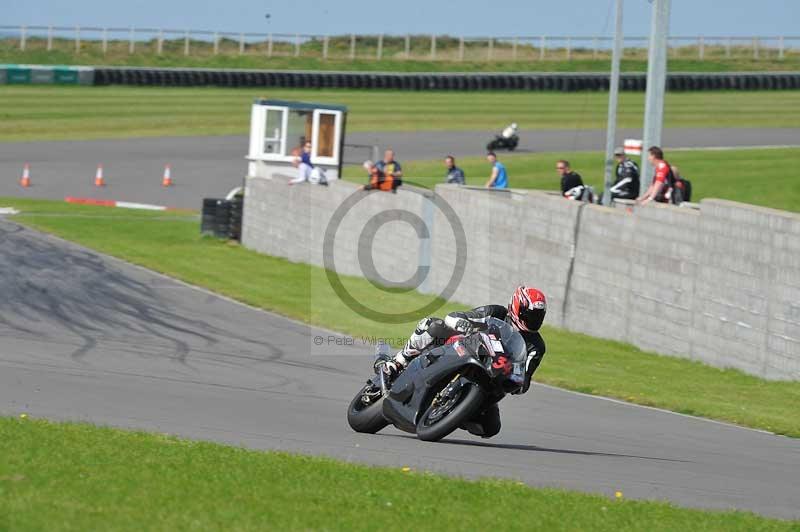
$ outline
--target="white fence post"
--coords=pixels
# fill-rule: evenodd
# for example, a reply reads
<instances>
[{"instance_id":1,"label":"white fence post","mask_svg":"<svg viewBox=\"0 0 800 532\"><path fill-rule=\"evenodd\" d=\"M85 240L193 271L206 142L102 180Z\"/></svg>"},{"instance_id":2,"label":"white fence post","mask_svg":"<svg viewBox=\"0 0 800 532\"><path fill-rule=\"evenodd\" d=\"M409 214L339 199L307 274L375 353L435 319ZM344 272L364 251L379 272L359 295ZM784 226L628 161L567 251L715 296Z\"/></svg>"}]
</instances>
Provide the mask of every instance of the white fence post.
<instances>
[{"instance_id":1,"label":"white fence post","mask_svg":"<svg viewBox=\"0 0 800 532\"><path fill-rule=\"evenodd\" d=\"M407 34L405 37L405 58L408 59L410 58L410 35Z\"/></svg>"},{"instance_id":2,"label":"white fence post","mask_svg":"<svg viewBox=\"0 0 800 532\"><path fill-rule=\"evenodd\" d=\"M47 47L47 51L51 51L53 47L53 26L51 25L49 26L48 26Z\"/></svg>"},{"instance_id":3,"label":"white fence post","mask_svg":"<svg viewBox=\"0 0 800 532\"><path fill-rule=\"evenodd\" d=\"M432 61L436 60L436 35L431 35L431 39L430 60L433 60Z\"/></svg>"},{"instance_id":4,"label":"white fence post","mask_svg":"<svg viewBox=\"0 0 800 532\"><path fill-rule=\"evenodd\" d=\"M516 61L517 60L517 56L518 38L514 36L512 44L512 61Z\"/></svg>"},{"instance_id":5,"label":"white fence post","mask_svg":"<svg viewBox=\"0 0 800 532\"><path fill-rule=\"evenodd\" d=\"M540 38L540 51L539 58L540 60L544 60L545 56L546 38L543 34Z\"/></svg>"},{"instance_id":6,"label":"white fence post","mask_svg":"<svg viewBox=\"0 0 800 532\"><path fill-rule=\"evenodd\" d=\"M784 59L784 36L780 36L779 39L779 54L778 56L780 60Z\"/></svg>"},{"instance_id":7,"label":"white fence post","mask_svg":"<svg viewBox=\"0 0 800 532\"><path fill-rule=\"evenodd\" d=\"M759 44L758 39L757 37L753 37L753 56L755 60L759 59Z\"/></svg>"},{"instance_id":8,"label":"white fence post","mask_svg":"<svg viewBox=\"0 0 800 532\"><path fill-rule=\"evenodd\" d=\"M299 34L295 34L295 51L294 56L299 58L300 54L301 45L300 40L300 36Z\"/></svg>"},{"instance_id":9,"label":"white fence post","mask_svg":"<svg viewBox=\"0 0 800 532\"><path fill-rule=\"evenodd\" d=\"M326 35L323 38L323 60L327 60L328 58L329 42L329 37L330 36Z\"/></svg>"},{"instance_id":10,"label":"white fence post","mask_svg":"<svg viewBox=\"0 0 800 532\"><path fill-rule=\"evenodd\" d=\"M163 43L164 39L163 34L163 29L159 29L159 32L157 42L157 54L162 56L163 52Z\"/></svg>"},{"instance_id":11,"label":"white fence post","mask_svg":"<svg viewBox=\"0 0 800 532\"><path fill-rule=\"evenodd\" d=\"M214 32L213 37L213 53L214 55L218 55L219 49L219 39L218 32Z\"/></svg>"},{"instance_id":12,"label":"white fence post","mask_svg":"<svg viewBox=\"0 0 800 532\"><path fill-rule=\"evenodd\" d=\"M240 33L239 40L239 55L243 55L245 50L245 46L244 35L243 33Z\"/></svg>"},{"instance_id":13,"label":"white fence post","mask_svg":"<svg viewBox=\"0 0 800 532\"><path fill-rule=\"evenodd\" d=\"M108 39L107 38L107 28L103 28L102 33L102 53L105 55L107 52Z\"/></svg>"},{"instance_id":14,"label":"white fence post","mask_svg":"<svg viewBox=\"0 0 800 532\"><path fill-rule=\"evenodd\" d=\"M129 40L129 54L134 54L135 50L135 31L134 27L130 27Z\"/></svg>"},{"instance_id":15,"label":"white fence post","mask_svg":"<svg viewBox=\"0 0 800 532\"><path fill-rule=\"evenodd\" d=\"M488 40L487 57L487 61L491 61L493 57L493 39L490 37Z\"/></svg>"},{"instance_id":16,"label":"white fence post","mask_svg":"<svg viewBox=\"0 0 800 532\"><path fill-rule=\"evenodd\" d=\"M464 58L464 38L463 36L459 38L459 45L458 60L463 62Z\"/></svg>"},{"instance_id":17,"label":"white fence post","mask_svg":"<svg viewBox=\"0 0 800 532\"><path fill-rule=\"evenodd\" d=\"M80 38L80 27L76 25L75 30L75 48L76 54L79 54L80 52L81 39Z\"/></svg>"},{"instance_id":18,"label":"white fence post","mask_svg":"<svg viewBox=\"0 0 800 532\"><path fill-rule=\"evenodd\" d=\"M267 58L271 58L273 54L273 37L272 33L269 33L268 37L267 50Z\"/></svg>"},{"instance_id":19,"label":"white fence post","mask_svg":"<svg viewBox=\"0 0 800 532\"><path fill-rule=\"evenodd\" d=\"M351 61L355 59L356 45L356 38L355 34L351 34L350 44L350 48L349 57Z\"/></svg>"},{"instance_id":20,"label":"white fence post","mask_svg":"<svg viewBox=\"0 0 800 532\"><path fill-rule=\"evenodd\" d=\"M383 34L379 34L378 36L377 43L377 51L376 56L378 61L382 60L383 44Z\"/></svg>"},{"instance_id":21,"label":"white fence post","mask_svg":"<svg viewBox=\"0 0 800 532\"><path fill-rule=\"evenodd\" d=\"M23 51L26 49L26 26L21 24L20 29L20 50Z\"/></svg>"},{"instance_id":22,"label":"white fence post","mask_svg":"<svg viewBox=\"0 0 800 532\"><path fill-rule=\"evenodd\" d=\"M184 54L185 56L189 56L190 52L190 31L186 30L185 34L184 43Z\"/></svg>"},{"instance_id":23,"label":"white fence post","mask_svg":"<svg viewBox=\"0 0 800 532\"><path fill-rule=\"evenodd\" d=\"M566 42L566 60L569 61L571 60L571 37L567 37Z\"/></svg>"}]
</instances>

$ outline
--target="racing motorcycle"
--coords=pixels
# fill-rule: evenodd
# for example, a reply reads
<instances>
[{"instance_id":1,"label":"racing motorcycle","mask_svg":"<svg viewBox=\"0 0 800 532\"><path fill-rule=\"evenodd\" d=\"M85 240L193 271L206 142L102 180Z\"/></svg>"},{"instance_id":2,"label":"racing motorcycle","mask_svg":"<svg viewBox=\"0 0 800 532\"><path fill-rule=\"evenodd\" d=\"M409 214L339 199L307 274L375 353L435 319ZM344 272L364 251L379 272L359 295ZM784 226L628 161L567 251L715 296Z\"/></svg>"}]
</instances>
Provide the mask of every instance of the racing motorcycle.
<instances>
[{"instance_id":1,"label":"racing motorcycle","mask_svg":"<svg viewBox=\"0 0 800 532\"><path fill-rule=\"evenodd\" d=\"M501 134L496 135L494 139L487 144L487 151L491 152L500 149L507 149L512 152L517 146L519 142L519 137L517 134L518 129L516 123L513 123L505 129Z\"/></svg>"},{"instance_id":2,"label":"racing motorcycle","mask_svg":"<svg viewBox=\"0 0 800 532\"><path fill-rule=\"evenodd\" d=\"M427 441L438 441L459 428L481 435L481 427L477 425L482 413L509 393L517 391L523 387L527 354L524 338L505 321L489 317L483 330L469 335L451 336L444 345L431 348L413 359L408 366L390 385L386 380L384 373L379 368L349 404L347 416L348 422L353 430L363 433L376 433L391 424L401 430L416 434L419 439ZM388 349L380 345L376 355L379 360L389 360Z\"/></svg>"}]
</instances>

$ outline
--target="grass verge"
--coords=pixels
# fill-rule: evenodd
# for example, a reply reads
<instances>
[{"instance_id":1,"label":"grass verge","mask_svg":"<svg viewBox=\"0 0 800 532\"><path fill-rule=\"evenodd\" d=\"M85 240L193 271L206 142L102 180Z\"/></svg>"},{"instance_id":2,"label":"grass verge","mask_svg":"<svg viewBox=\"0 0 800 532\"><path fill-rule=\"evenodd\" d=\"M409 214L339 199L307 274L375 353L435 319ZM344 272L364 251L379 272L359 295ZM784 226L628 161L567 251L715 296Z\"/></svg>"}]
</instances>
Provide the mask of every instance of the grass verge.
<instances>
[{"instance_id":1,"label":"grass verge","mask_svg":"<svg viewBox=\"0 0 800 532\"><path fill-rule=\"evenodd\" d=\"M407 336L416 321L394 325L377 323L354 314L343 304L330 287L322 269L256 253L235 245L199 236L198 220L175 215L171 218L155 213L87 206L76 206L53 201L0 198L0 206L14 206L24 212L15 220L109 254L212 290L255 306L280 313L292 318L351 334L399 338ZM582 392L619 398L627 401L730 422L800 438L800 382L780 382L768 381L733 370L722 370L684 359L660 356L644 352L628 344L599 339L546 326L543 332L549 351L537 375L538 381ZM414 292L386 294L362 278L343 277L344 286L360 301L380 300L385 312L400 312L422 307L431 297ZM442 314L464 306L447 303L437 313ZM314 305L310 305L311 286L315 289Z\"/></svg>"},{"instance_id":2,"label":"grass verge","mask_svg":"<svg viewBox=\"0 0 800 532\"><path fill-rule=\"evenodd\" d=\"M800 181L796 178L795 169L800 167L800 148L779 149L705 150L701 151L671 150L666 154L670 163L679 166L682 174L693 183L693 202L708 197L724 199L790 211L800 212ZM599 193L603 188L603 174L604 154L599 152L555 152L551 153L528 153L500 154L500 158L508 168L511 187L516 188L554 190L559 189L559 178L555 170L556 159L568 159L575 170L582 175L585 183L594 186ZM444 165L442 160L429 161L403 161L406 180L425 187L432 187L444 181ZM489 177L490 167L484 157L459 158L457 163L466 172L468 185L482 186ZM345 167L345 178L355 182L367 182L361 167ZM415 176L437 176L418 178Z\"/></svg>"},{"instance_id":3,"label":"grass verge","mask_svg":"<svg viewBox=\"0 0 800 532\"><path fill-rule=\"evenodd\" d=\"M169 436L116 430L81 424L55 424L40 420L0 418L0 530L150 530L217 529L240 530L373 530L380 524L403 523L402 529L490 529L501 518L505 529L516 530L743 530L797 530L798 523L769 519L742 512L710 512L677 508L665 503L631 501L550 489L534 489L512 481L486 480L471 482L420 472L346 464L332 460L279 453L265 453L209 443L186 441Z\"/></svg>"},{"instance_id":4,"label":"grass verge","mask_svg":"<svg viewBox=\"0 0 800 532\"><path fill-rule=\"evenodd\" d=\"M337 90L189 88L24 86L0 85L0 141L21 141L97 139L154 136L245 135L249 132L250 105L255 97L268 97L344 104L349 107L347 131L485 130L492 132L511 122L518 122L523 130L544 129L605 129L607 117L607 94L591 92L569 94L552 92L426 92ZM765 128L796 127L800 120L800 91L740 92L717 92L667 93L665 105L665 127L761 127ZM644 105L644 93L622 92L619 100L618 127L641 128Z\"/></svg>"},{"instance_id":5,"label":"grass verge","mask_svg":"<svg viewBox=\"0 0 800 532\"><path fill-rule=\"evenodd\" d=\"M437 60L430 60L430 40L423 37L412 39L411 58L405 59L403 38L386 37L383 44L383 59L376 60L377 43L374 37L365 45L362 37L353 60L349 60L350 48L349 36L331 39L329 59L322 60L322 44L319 40L303 43L299 57L295 57L293 43L274 42L272 57L267 57L267 47L265 42L247 44L246 53L240 54L238 41L222 38L218 54L214 54L212 43L194 40L190 42L190 56L184 55L184 39L165 39L162 53L158 54L155 40L137 43L133 55L129 51L129 41L111 39L104 54L100 42L84 39L77 54L74 42L60 38L53 39L53 49L48 52L46 39L29 36L25 51L20 50L17 39L0 39L0 56L5 63L214 68L413 72L509 72L524 71L553 72L610 72L609 50L602 50L596 59L591 49L578 47L572 51L571 59L566 61L566 49L548 50L544 60L539 59L539 50L528 46L520 46L515 61L509 42L495 42L492 61L487 58L486 42L478 49L468 45L463 61L458 61L458 39L440 37L437 41ZM800 55L790 52L778 59L776 50L763 49L759 59L753 59L751 50L737 47L731 57L726 57L723 47L706 46L705 60L699 60L697 47L685 47L672 53L669 62L671 72L692 72L792 71L800 69ZM621 66L623 72L647 72L646 50L640 49L633 53L628 49Z\"/></svg>"}]
</instances>

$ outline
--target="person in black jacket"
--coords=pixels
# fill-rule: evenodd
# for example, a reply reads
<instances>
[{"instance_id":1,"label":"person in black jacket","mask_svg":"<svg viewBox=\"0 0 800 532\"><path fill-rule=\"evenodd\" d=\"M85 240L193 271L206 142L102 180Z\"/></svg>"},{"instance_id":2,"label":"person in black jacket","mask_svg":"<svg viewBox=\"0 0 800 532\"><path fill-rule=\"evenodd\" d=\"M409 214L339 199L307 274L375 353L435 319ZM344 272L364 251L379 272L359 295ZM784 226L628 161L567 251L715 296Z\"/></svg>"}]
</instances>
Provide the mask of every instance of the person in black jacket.
<instances>
[{"instance_id":1,"label":"person in black jacket","mask_svg":"<svg viewBox=\"0 0 800 532\"><path fill-rule=\"evenodd\" d=\"M459 334L467 335L480 330L483 324L491 317L506 321L519 332L525 341L528 355L526 362L525 379L522 388L517 393L526 393L530 387L532 376L540 364L547 348L539 331L546 313L546 299L543 293L537 289L520 285L514 292L508 306L496 305L480 306L468 311L459 311L450 313L443 319L428 317L420 321L404 347L390 361L382 360L376 362L376 369L383 371L389 380L393 381L413 359L429 347L440 345L452 335ZM480 413L476 421L478 428L467 427L470 432L485 437L490 437L498 433L500 429L499 410L495 402L485 411Z\"/></svg>"},{"instance_id":2,"label":"person in black jacket","mask_svg":"<svg viewBox=\"0 0 800 532\"><path fill-rule=\"evenodd\" d=\"M614 150L614 155L618 163L616 167L616 179L613 185L609 190L612 199L625 199L634 200L638 198L640 191L640 172L638 167L635 162L625 156L624 148L619 147Z\"/></svg>"},{"instance_id":3,"label":"person in black jacket","mask_svg":"<svg viewBox=\"0 0 800 532\"><path fill-rule=\"evenodd\" d=\"M560 180L561 192L564 197L569 197L571 198L580 197L584 188L584 184L580 175L577 173L571 170L569 162L563 159L556 162L556 169L560 176Z\"/></svg>"}]
</instances>

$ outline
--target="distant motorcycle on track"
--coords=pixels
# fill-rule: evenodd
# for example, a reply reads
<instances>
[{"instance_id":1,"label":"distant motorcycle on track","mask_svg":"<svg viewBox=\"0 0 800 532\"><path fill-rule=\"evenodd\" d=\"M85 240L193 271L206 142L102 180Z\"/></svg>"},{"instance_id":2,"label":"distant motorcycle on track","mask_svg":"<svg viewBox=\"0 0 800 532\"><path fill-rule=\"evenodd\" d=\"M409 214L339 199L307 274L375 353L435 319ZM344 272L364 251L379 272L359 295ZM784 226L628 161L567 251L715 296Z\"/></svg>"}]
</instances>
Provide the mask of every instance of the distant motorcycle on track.
<instances>
[{"instance_id":1,"label":"distant motorcycle on track","mask_svg":"<svg viewBox=\"0 0 800 532\"><path fill-rule=\"evenodd\" d=\"M419 439L427 441L438 441L459 428L478 434L485 433L480 425L483 413L489 408L493 408L506 394L520 390L524 382L527 354L525 342L521 335L504 321L489 317L485 330L465 336L461 335L452 336L445 345L432 348L416 357L391 384L387 383L384 372L379 370L356 395L348 407L347 420L353 430L363 433L376 433L391 424L401 430L416 434ZM388 353L379 350L377 357L388 359Z\"/></svg>"},{"instance_id":2,"label":"distant motorcycle on track","mask_svg":"<svg viewBox=\"0 0 800 532\"><path fill-rule=\"evenodd\" d=\"M487 151L491 152L500 149L505 149L512 151L516 148L519 142L518 128L516 123L512 123L507 127L491 141L487 145Z\"/></svg>"}]
</instances>

